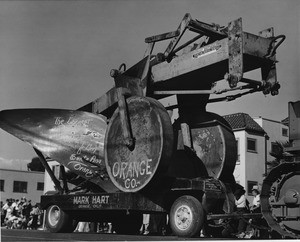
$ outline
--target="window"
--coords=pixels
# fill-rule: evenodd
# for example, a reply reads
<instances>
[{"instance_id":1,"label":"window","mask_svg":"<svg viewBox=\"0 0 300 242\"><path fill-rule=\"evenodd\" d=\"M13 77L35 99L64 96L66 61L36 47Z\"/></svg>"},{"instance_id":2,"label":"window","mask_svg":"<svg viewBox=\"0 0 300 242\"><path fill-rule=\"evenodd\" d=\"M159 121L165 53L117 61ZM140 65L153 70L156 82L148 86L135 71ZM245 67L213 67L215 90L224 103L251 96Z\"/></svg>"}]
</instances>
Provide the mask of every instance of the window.
<instances>
[{"instance_id":1,"label":"window","mask_svg":"<svg viewBox=\"0 0 300 242\"><path fill-rule=\"evenodd\" d=\"M13 188L13 192L23 193L27 193L27 182L19 181L14 181Z\"/></svg>"},{"instance_id":2,"label":"window","mask_svg":"<svg viewBox=\"0 0 300 242\"><path fill-rule=\"evenodd\" d=\"M239 139L236 139L237 153L237 158L236 165L239 165L240 163L240 152L239 143Z\"/></svg>"},{"instance_id":3,"label":"window","mask_svg":"<svg viewBox=\"0 0 300 242\"><path fill-rule=\"evenodd\" d=\"M278 143L272 142L271 145L271 152L274 153L280 153L281 151L280 145Z\"/></svg>"},{"instance_id":4,"label":"window","mask_svg":"<svg viewBox=\"0 0 300 242\"><path fill-rule=\"evenodd\" d=\"M55 176L58 180L61 179L60 174L60 165L54 165L53 167L52 165L52 170Z\"/></svg>"},{"instance_id":5,"label":"window","mask_svg":"<svg viewBox=\"0 0 300 242\"><path fill-rule=\"evenodd\" d=\"M254 181L248 181L247 184L247 189L248 195L252 195L252 190L253 186L258 185L258 183Z\"/></svg>"},{"instance_id":6,"label":"window","mask_svg":"<svg viewBox=\"0 0 300 242\"><path fill-rule=\"evenodd\" d=\"M44 190L44 183L42 182L38 182L37 185L37 190L42 191Z\"/></svg>"},{"instance_id":7,"label":"window","mask_svg":"<svg viewBox=\"0 0 300 242\"><path fill-rule=\"evenodd\" d=\"M4 189L4 180L0 180L0 191L2 191L3 193Z\"/></svg>"},{"instance_id":8,"label":"window","mask_svg":"<svg viewBox=\"0 0 300 242\"><path fill-rule=\"evenodd\" d=\"M257 152L256 143L256 139L248 138L247 139L247 151L250 152Z\"/></svg>"},{"instance_id":9,"label":"window","mask_svg":"<svg viewBox=\"0 0 300 242\"><path fill-rule=\"evenodd\" d=\"M282 136L288 137L288 129L284 128L282 128Z\"/></svg>"}]
</instances>

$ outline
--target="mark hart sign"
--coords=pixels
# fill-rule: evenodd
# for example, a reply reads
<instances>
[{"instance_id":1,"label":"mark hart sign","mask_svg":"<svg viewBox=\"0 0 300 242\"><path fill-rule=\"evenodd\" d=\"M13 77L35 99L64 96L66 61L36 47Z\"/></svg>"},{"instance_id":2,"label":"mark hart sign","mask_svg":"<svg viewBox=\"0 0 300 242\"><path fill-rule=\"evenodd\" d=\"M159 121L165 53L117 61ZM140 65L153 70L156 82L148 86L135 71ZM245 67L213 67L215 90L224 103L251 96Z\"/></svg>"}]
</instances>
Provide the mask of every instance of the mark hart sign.
<instances>
[{"instance_id":1,"label":"mark hart sign","mask_svg":"<svg viewBox=\"0 0 300 242\"><path fill-rule=\"evenodd\" d=\"M79 196L74 196L73 199L73 205L79 206L77 207L80 208L98 208L103 206L101 205L105 205L109 204L109 200L110 196L108 195L101 195L89 196L81 195Z\"/></svg>"}]
</instances>

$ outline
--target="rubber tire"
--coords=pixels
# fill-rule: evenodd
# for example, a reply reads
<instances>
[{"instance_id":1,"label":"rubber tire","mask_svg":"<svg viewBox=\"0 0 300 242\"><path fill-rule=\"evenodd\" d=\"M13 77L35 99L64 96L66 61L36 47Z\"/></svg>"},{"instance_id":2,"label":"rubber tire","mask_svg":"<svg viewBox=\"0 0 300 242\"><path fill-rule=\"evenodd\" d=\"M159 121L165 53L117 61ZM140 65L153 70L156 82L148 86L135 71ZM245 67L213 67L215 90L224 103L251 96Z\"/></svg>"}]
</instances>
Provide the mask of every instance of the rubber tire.
<instances>
[{"instance_id":1,"label":"rubber tire","mask_svg":"<svg viewBox=\"0 0 300 242\"><path fill-rule=\"evenodd\" d=\"M76 226L72 217L62 210L59 206L55 205L52 205L47 208L46 213L45 224L47 229L52 233L64 233L73 232ZM54 214L58 213L58 215Z\"/></svg>"},{"instance_id":2,"label":"rubber tire","mask_svg":"<svg viewBox=\"0 0 300 242\"><path fill-rule=\"evenodd\" d=\"M127 215L121 215L114 219L112 224L114 232L115 230L117 234L127 234L134 235L138 234L143 222L143 215L141 214L131 214Z\"/></svg>"},{"instance_id":3,"label":"rubber tire","mask_svg":"<svg viewBox=\"0 0 300 242\"><path fill-rule=\"evenodd\" d=\"M205 219L204 212L202 205L199 200L192 196L186 195L180 197L176 199L171 208L170 213L170 226L173 233L177 236L181 237L190 238L196 236L200 236L200 230L202 229L204 222ZM180 228L180 224L178 224L178 222L177 218L179 214L177 214L179 209L184 210L190 215L189 222L186 226L188 227L184 228Z\"/></svg>"}]
</instances>

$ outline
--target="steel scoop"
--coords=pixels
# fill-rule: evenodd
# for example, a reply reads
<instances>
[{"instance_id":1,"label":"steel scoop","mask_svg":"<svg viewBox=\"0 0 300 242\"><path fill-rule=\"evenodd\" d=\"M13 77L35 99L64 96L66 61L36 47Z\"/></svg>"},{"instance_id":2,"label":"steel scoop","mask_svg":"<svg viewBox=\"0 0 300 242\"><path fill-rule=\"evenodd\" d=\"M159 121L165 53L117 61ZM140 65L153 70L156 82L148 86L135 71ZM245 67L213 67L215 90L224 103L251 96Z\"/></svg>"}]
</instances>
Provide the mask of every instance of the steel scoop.
<instances>
[{"instance_id":1,"label":"steel scoop","mask_svg":"<svg viewBox=\"0 0 300 242\"><path fill-rule=\"evenodd\" d=\"M106 169L104 158L104 139L107 126L105 117L101 115L80 111L56 109L17 109L13 110L5 110L0 112L0 128L1 128L25 142L31 145L45 156L50 157L85 179L90 181L100 186L104 191L111 192L118 190L109 179Z\"/></svg>"}]
</instances>

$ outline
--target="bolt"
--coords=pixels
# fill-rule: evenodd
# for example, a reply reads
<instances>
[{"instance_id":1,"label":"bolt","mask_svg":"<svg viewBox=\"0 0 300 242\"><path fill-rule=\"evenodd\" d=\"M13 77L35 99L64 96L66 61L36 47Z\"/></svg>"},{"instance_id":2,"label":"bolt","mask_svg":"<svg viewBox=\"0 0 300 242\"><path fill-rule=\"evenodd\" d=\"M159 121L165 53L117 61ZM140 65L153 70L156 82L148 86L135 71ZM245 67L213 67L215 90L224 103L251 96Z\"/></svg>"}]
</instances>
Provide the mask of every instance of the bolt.
<instances>
[{"instance_id":1,"label":"bolt","mask_svg":"<svg viewBox=\"0 0 300 242\"><path fill-rule=\"evenodd\" d=\"M119 70L113 69L110 71L110 76L114 78L115 78L121 74Z\"/></svg>"}]
</instances>

